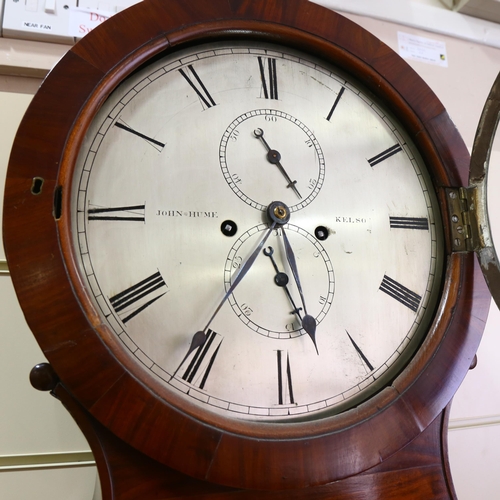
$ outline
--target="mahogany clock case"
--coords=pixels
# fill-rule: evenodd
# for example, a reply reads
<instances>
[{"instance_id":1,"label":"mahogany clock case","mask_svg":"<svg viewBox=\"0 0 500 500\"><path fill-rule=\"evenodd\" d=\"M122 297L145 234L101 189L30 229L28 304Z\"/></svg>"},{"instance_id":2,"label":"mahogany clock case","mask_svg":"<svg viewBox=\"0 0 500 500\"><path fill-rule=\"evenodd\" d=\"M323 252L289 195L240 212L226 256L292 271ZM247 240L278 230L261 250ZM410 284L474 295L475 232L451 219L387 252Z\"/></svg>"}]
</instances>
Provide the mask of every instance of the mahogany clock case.
<instances>
[{"instance_id":1,"label":"mahogany clock case","mask_svg":"<svg viewBox=\"0 0 500 500\"><path fill-rule=\"evenodd\" d=\"M469 369L484 329L490 298L474 254L452 251L448 189L468 184L469 153L445 110L431 90L401 58L371 34L340 15L307 1L253 0L193 1L146 0L115 16L77 43L48 75L24 117L13 145L6 182L3 230L5 247L14 286L29 325L66 390L101 424L125 442L154 460L194 477L229 486L271 490L319 485L357 474L385 460L419 436L443 411ZM219 40L247 40L273 42L294 48L334 64L358 80L394 113L418 148L430 173L439 203L445 238L445 270L440 301L428 334L410 363L389 386L355 409L312 422L298 422L285 425L243 422L205 412L161 387L152 377L146 385L139 380L129 359L113 348L113 340L88 300L75 268L69 237L69 183L81 143L96 112L119 83L142 66L161 55L190 45Z\"/></svg>"}]
</instances>

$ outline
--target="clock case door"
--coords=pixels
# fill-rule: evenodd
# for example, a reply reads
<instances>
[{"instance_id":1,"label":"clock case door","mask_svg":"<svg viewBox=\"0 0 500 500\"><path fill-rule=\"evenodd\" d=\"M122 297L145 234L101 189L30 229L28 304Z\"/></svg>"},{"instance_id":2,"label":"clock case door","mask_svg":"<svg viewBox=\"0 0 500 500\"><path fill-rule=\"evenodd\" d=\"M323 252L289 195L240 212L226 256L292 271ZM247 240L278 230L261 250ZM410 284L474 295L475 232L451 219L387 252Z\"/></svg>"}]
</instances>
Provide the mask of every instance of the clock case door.
<instances>
[{"instance_id":1,"label":"clock case door","mask_svg":"<svg viewBox=\"0 0 500 500\"><path fill-rule=\"evenodd\" d=\"M492 87L482 112L476 133L471 158L471 163L468 188L461 190L459 206L455 205L455 211L451 216L454 246L458 251L462 249L466 251L474 250L476 252L488 286L497 306L500 307L500 265L494 243L488 215L487 192L487 184L491 153L495 139L500 116L500 72ZM455 215L461 211L461 218Z\"/></svg>"},{"instance_id":2,"label":"clock case door","mask_svg":"<svg viewBox=\"0 0 500 500\"><path fill-rule=\"evenodd\" d=\"M146 0L115 16L78 42L49 74L29 108L21 124L12 150L6 184L4 214L4 242L14 286L28 323L60 381L54 390L76 414L82 412L117 439L153 460L201 480L241 488L277 490L325 485L356 474L385 462L436 425L445 437L444 411L470 367L481 338L487 316L490 298L474 254L454 249L449 191L467 185L469 153L442 105L429 88L399 56L368 32L336 13L306 1L182 1ZM331 61L356 78L386 104L406 128L429 167L441 209L445 238L445 271L441 298L430 331L410 363L389 386L355 409L322 420L286 425L263 425L233 421L204 413L173 397L166 399L154 379L146 386L137 380L127 361L102 341L106 333L83 300L70 249L68 182L86 129L105 99L127 75L163 52L189 44L232 39L262 40L287 45ZM57 378L49 376L42 386L50 387Z\"/></svg>"}]
</instances>

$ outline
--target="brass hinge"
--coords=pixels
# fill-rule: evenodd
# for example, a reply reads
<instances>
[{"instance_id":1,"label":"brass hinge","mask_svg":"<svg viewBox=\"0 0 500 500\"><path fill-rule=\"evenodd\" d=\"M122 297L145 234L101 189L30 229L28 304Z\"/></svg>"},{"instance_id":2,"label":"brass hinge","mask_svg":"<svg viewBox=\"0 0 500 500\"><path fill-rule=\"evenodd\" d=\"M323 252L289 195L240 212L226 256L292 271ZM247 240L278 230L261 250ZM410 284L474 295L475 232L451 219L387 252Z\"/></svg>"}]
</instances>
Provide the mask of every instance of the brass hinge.
<instances>
[{"instance_id":1,"label":"brass hinge","mask_svg":"<svg viewBox=\"0 0 500 500\"><path fill-rule=\"evenodd\" d=\"M491 238L489 228L485 218L486 207L484 205L484 194L485 184L482 182L468 187L452 188L447 188L446 193L448 198L449 216L451 231L451 235L452 247L454 252L479 252L486 247L491 246Z\"/></svg>"}]
</instances>

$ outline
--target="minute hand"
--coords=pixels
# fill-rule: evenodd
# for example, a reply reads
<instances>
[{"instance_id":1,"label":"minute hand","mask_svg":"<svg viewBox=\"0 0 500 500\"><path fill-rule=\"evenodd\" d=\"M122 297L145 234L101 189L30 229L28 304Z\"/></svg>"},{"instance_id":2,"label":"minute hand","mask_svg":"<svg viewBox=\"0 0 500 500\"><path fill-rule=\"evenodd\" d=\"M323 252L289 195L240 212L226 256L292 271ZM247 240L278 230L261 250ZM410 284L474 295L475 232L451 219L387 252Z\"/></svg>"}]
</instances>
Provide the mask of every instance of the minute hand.
<instances>
[{"instance_id":1,"label":"minute hand","mask_svg":"<svg viewBox=\"0 0 500 500\"><path fill-rule=\"evenodd\" d=\"M203 330L198 331L193 335L190 346L182 361L174 372L171 378L175 377L180 368L192 352L203 345L207 339L207 330L217 314L232 293L252 266L269 236L278 222L274 221L267 230L261 241L252 253L247 259L234 279L230 287L217 307Z\"/></svg>"},{"instance_id":2,"label":"minute hand","mask_svg":"<svg viewBox=\"0 0 500 500\"><path fill-rule=\"evenodd\" d=\"M282 233L286 256L299 292L305 315L302 319L302 326L313 342L317 352L319 354L315 338L316 326L316 322L315 318L308 314L306 306L303 292L298 272L295 256L292 248L286 235L284 228L282 228Z\"/></svg>"},{"instance_id":3,"label":"minute hand","mask_svg":"<svg viewBox=\"0 0 500 500\"><path fill-rule=\"evenodd\" d=\"M217 314L223 305L252 266L272 231L275 227L277 223L273 222L270 226L262 239L251 255L247 259L234 279L233 282L213 314L209 320L204 330L206 331L214 318Z\"/></svg>"}]
</instances>

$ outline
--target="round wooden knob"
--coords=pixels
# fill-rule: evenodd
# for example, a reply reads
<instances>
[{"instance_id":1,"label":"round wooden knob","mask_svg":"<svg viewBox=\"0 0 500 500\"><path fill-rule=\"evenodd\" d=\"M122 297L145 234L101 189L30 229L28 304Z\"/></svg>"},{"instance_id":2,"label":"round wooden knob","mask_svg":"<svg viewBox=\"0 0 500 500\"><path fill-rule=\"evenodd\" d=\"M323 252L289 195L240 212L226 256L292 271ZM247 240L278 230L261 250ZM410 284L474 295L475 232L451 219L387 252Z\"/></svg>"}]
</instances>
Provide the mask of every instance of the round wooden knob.
<instances>
[{"instance_id":1,"label":"round wooden knob","mask_svg":"<svg viewBox=\"0 0 500 500\"><path fill-rule=\"evenodd\" d=\"M474 357L471 364L469 369L471 370L475 368L477 365L477 355L474 355Z\"/></svg>"},{"instance_id":2,"label":"round wooden knob","mask_svg":"<svg viewBox=\"0 0 500 500\"><path fill-rule=\"evenodd\" d=\"M42 391L49 391L53 390L58 383L59 379L52 367L49 363L40 363L33 367L30 373L30 381L32 386L36 389Z\"/></svg>"}]
</instances>

